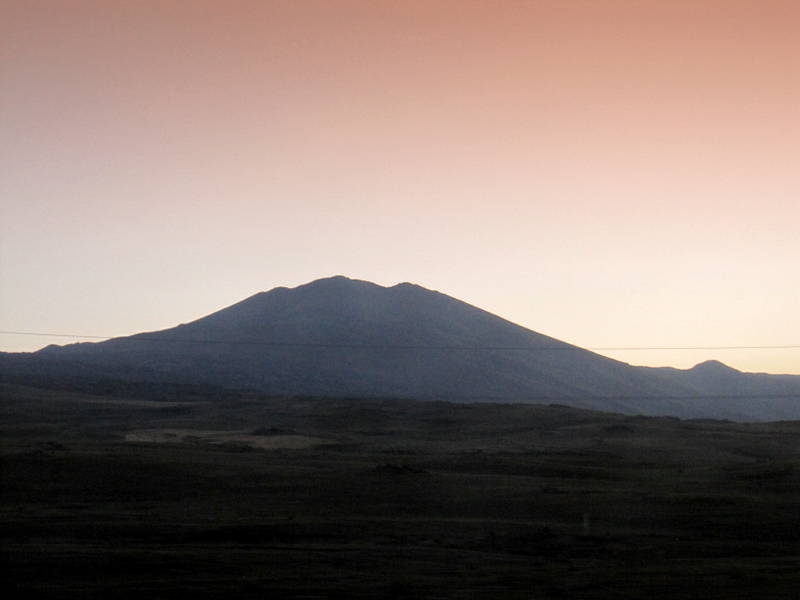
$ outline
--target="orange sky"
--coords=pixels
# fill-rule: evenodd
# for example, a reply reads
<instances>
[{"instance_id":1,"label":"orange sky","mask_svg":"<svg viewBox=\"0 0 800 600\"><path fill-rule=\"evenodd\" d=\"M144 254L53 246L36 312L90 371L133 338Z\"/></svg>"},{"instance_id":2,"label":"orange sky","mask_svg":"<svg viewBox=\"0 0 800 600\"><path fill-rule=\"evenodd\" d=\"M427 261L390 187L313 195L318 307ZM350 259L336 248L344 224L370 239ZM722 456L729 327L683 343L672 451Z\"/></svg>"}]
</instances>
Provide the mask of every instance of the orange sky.
<instances>
[{"instance_id":1,"label":"orange sky","mask_svg":"<svg viewBox=\"0 0 800 600\"><path fill-rule=\"evenodd\" d=\"M460 298L536 330L582 346L664 346L799 345L800 169L800 3L793 1L503 0L403 1L0 0L0 329L115 335L168 327L208 313L258 291L340 273L385 284L409 280ZM688 366L712 357L744 370L800 373L800 349L641 352L608 353L633 364ZM30 350L58 340L2 335L0 350Z\"/></svg>"}]
</instances>

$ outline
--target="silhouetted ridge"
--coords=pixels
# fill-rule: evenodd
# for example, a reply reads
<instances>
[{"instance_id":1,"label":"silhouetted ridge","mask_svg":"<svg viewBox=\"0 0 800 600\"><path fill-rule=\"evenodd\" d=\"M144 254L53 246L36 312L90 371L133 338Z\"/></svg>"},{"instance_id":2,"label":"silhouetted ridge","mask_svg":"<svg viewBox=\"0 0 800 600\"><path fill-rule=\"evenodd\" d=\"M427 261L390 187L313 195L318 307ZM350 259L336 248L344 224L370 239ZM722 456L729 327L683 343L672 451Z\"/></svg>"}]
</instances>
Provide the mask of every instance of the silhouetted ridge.
<instances>
[{"instance_id":1,"label":"silhouetted ridge","mask_svg":"<svg viewBox=\"0 0 800 600\"><path fill-rule=\"evenodd\" d=\"M741 373L741 372L717 360L708 360L698 364L691 368L692 371L714 373Z\"/></svg>"},{"instance_id":2,"label":"silhouetted ridge","mask_svg":"<svg viewBox=\"0 0 800 600\"><path fill-rule=\"evenodd\" d=\"M712 360L688 370L636 368L525 328L455 298L406 282L389 287L336 275L291 288L279 287L253 295L229 307L177 327L94 343L49 346L33 355L38 362L29 372L57 369L134 380L255 389L277 395L339 397L402 397L470 401L562 403L580 407L619 412L742 419L800 418L799 378L745 374ZM769 411L753 397L770 395ZM21 369L26 355L16 355L13 369Z\"/></svg>"}]
</instances>

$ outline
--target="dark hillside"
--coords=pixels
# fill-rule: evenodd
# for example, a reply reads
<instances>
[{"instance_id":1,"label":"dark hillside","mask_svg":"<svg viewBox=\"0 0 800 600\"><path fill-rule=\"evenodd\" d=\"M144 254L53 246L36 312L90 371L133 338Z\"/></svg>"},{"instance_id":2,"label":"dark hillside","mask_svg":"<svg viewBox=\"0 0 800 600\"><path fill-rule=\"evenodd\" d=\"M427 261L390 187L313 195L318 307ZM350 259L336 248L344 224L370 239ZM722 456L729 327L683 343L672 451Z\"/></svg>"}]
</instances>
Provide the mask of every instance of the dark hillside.
<instances>
[{"instance_id":1,"label":"dark hillside","mask_svg":"<svg viewBox=\"0 0 800 600\"><path fill-rule=\"evenodd\" d=\"M722 365L702 365L687 371L633 367L527 329L449 296L408 283L390 287L334 276L291 289L276 288L189 323L169 329L95 343L50 346L32 355L0 355L0 376L6 381L21 381L20 375L37 375L44 379L90 378L259 390L272 395L307 395L331 397L398 397L434 400L546 403L559 402L579 407L636 414L762 420L800 418L800 377L780 377L739 373Z\"/></svg>"}]
</instances>

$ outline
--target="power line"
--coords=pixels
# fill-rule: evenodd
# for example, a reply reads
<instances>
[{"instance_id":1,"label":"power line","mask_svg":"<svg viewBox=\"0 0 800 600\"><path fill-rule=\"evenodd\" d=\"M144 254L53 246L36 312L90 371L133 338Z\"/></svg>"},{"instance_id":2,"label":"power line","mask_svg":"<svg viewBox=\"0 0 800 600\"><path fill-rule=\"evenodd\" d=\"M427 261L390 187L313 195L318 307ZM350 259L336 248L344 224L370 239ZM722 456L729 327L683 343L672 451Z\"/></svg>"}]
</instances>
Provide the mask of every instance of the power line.
<instances>
[{"instance_id":1,"label":"power line","mask_svg":"<svg viewBox=\"0 0 800 600\"><path fill-rule=\"evenodd\" d=\"M716 394L696 395L595 395L549 396L531 396L527 395L511 396L486 395L470 396L459 395L447 397L446 401L453 400L473 402L481 402L538 403L545 403L558 404L568 402L607 401L676 400L674 401L694 400L777 399L800 399L800 393L762 393L760 394ZM574 403L571 407L583 407Z\"/></svg>"},{"instance_id":2,"label":"power line","mask_svg":"<svg viewBox=\"0 0 800 600\"><path fill-rule=\"evenodd\" d=\"M52 337L80 338L103 339L109 339L116 336L87 335L44 332L16 331L8 331L2 330L0 334L7 335L22 335L29 336Z\"/></svg>"},{"instance_id":3,"label":"power line","mask_svg":"<svg viewBox=\"0 0 800 600\"><path fill-rule=\"evenodd\" d=\"M362 344L295 342L275 342L260 340L176 339L160 337L140 337L144 334L137 334L136 341L205 344L252 345L275 347L364 349L433 350L466 350L481 351L504 350L539 351L560 350L625 351L709 350L756 350L779 349L800 349L800 344L776 345L737 345L675 346L612 346L583 348L568 344L547 346L482 346L422 345ZM88 335L47 332L17 331L0 330L0 335L17 335L43 337L72 338L108 340L119 336Z\"/></svg>"}]
</instances>

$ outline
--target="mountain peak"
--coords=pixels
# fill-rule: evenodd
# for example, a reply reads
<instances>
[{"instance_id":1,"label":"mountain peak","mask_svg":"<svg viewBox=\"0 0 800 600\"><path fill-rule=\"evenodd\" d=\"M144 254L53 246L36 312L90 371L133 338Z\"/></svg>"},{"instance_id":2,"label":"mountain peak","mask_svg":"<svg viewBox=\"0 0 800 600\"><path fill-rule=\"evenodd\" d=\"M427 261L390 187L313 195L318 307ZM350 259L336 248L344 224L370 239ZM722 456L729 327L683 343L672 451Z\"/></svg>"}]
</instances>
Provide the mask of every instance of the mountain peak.
<instances>
[{"instance_id":1,"label":"mountain peak","mask_svg":"<svg viewBox=\"0 0 800 600\"><path fill-rule=\"evenodd\" d=\"M346 286L362 286L383 287L368 281L352 278L342 275L335 275L333 276L325 277L314 280L308 283L297 286L295 289L303 288L318 287L337 286L341 287Z\"/></svg>"},{"instance_id":2,"label":"mountain peak","mask_svg":"<svg viewBox=\"0 0 800 600\"><path fill-rule=\"evenodd\" d=\"M47 347L24 368L42 378L46 368L72 378L90 376L138 381L169 382L251 389L278 396L383 397L508 402L559 402L587 408L635 413L746 419L791 418L800 413L794 398L768 408L749 402L746 394L784 394L800 385L750 376L712 359L687 370L652 371L631 366L532 331L458 299L409 282L385 286L336 274L292 288L276 287L178 327L100 342ZM732 396L724 403L713 403L714 396Z\"/></svg>"},{"instance_id":3,"label":"mountain peak","mask_svg":"<svg viewBox=\"0 0 800 600\"><path fill-rule=\"evenodd\" d=\"M409 282L402 282L392 286L392 288L409 289L425 289L421 287L423 286Z\"/></svg>"},{"instance_id":4,"label":"mountain peak","mask_svg":"<svg viewBox=\"0 0 800 600\"><path fill-rule=\"evenodd\" d=\"M738 373L741 372L717 360L708 360L698 364L691 368L691 371L713 373Z\"/></svg>"},{"instance_id":5,"label":"mountain peak","mask_svg":"<svg viewBox=\"0 0 800 600\"><path fill-rule=\"evenodd\" d=\"M310 282L311 284L315 283L324 282L344 282L361 281L346 276L338 274L340 275L334 275L326 277L319 278Z\"/></svg>"}]
</instances>

